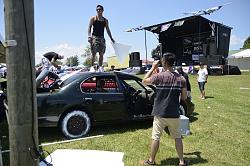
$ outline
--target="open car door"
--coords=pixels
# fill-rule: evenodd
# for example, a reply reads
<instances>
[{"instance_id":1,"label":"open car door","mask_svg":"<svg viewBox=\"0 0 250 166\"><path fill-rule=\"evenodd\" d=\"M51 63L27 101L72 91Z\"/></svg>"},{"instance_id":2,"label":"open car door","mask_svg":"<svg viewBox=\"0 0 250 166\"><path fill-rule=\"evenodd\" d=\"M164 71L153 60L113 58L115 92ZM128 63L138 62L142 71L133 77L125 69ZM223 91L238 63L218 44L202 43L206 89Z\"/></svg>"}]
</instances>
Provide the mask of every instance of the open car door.
<instances>
[{"instance_id":1,"label":"open car door","mask_svg":"<svg viewBox=\"0 0 250 166\"><path fill-rule=\"evenodd\" d=\"M128 107L129 115L133 116L134 117L142 117L151 115L152 110L152 106L153 104L151 98L152 98L154 93L153 89L149 87L145 87L138 79L128 78L124 78L120 79L124 88L126 98L128 103Z\"/></svg>"}]
</instances>

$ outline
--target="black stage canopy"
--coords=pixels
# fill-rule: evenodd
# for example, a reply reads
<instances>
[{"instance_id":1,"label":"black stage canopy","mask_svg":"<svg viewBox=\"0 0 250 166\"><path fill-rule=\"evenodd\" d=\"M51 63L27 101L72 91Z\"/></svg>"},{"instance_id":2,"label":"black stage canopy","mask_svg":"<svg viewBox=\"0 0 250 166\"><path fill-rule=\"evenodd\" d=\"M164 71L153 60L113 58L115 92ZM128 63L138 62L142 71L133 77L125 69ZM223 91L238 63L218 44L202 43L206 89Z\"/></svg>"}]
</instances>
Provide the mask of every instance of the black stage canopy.
<instances>
[{"instance_id":1,"label":"black stage canopy","mask_svg":"<svg viewBox=\"0 0 250 166\"><path fill-rule=\"evenodd\" d=\"M201 61L208 64L212 64L216 65L225 63L224 60L228 55L230 36L231 30L232 28L216 22L211 21L201 16L191 16L187 17L154 25L142 28L159 35L159 44L161 42L162 52L174 52L177 56L177 64L179 65L183 63L187 65L193 65L198 63Z\"/></svg>"}]
</instances>

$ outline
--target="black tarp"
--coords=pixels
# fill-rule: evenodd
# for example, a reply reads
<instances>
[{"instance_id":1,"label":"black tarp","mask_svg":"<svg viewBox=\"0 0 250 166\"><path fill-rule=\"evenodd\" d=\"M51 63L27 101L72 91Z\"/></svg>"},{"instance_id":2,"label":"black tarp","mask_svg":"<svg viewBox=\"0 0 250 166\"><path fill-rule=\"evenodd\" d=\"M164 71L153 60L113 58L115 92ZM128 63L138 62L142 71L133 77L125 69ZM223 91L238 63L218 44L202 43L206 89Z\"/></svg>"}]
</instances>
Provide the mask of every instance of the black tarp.
<instances>
[{"instance_id":1,"label":"black tarp","mask_svg":"<svg viewBox=\"0 0 250 166\"><path fill-rule=\"evenodd\" d=\"M161 42L162 52L174 52L177 56L177 65L181 65L182 63L186 63L186 65L192 65L197 64L201 61L207 64L212 64L216 65L220 64L224 64L224 60L228 55L229 43L230 39L231 27L226 26L216 22L211 21L201 16L192 16L184 18L166 22L142 28L149 31L150 31L159 35L159 44Z\"/></svg>"}]
</instances>

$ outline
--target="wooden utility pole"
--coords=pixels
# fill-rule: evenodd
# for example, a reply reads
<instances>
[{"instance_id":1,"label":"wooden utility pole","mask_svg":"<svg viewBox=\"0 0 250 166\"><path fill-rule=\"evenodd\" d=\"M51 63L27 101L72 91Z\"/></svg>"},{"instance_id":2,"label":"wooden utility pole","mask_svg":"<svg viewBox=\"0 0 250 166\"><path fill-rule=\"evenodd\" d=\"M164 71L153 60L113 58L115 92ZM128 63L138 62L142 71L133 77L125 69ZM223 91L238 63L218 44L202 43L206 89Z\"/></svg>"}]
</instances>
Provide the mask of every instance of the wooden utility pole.
<instances>
[{"instance_id":1,"label":"wooden utility pole","mask_svg":"<svg viewBox=\"0 0 250 166\"><path fill-rule=\"evenodd\" d=\"M35 86L35 63L34 56L35 58L34 45L34 0L4 0L5 14L5 31L7 47L6 49L7 75L7 91L9 114L9 129L10 151L10 166L38 166L38 160L35 160L36 156L34 151L38 146L37 112L37 108ZM17 45L13 46L16 44L12 40L16 41Z\"/></svg>"}]
</instances>

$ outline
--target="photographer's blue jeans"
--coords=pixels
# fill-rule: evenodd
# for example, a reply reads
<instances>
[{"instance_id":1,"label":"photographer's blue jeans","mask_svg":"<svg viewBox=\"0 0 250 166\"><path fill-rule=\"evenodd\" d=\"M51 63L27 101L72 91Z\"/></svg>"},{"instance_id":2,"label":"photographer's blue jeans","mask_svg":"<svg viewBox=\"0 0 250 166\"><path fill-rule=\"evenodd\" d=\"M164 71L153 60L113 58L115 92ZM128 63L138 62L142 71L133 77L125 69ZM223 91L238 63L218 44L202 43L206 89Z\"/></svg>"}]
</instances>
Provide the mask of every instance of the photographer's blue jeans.
<instances>
[{"instance_id":1,"label":"photographer's blue jeans","mask_svg":"<svg viewBox=\"0 0 250 166\"><path fill-rule=\"evenodd\" d=\"M41 84L41 83L45 78L48 74L49 73L49 69L45 68L44 68L41 73L40 73L36 79L36 88L38 88Z\"/></svg>"}]
</instances>

